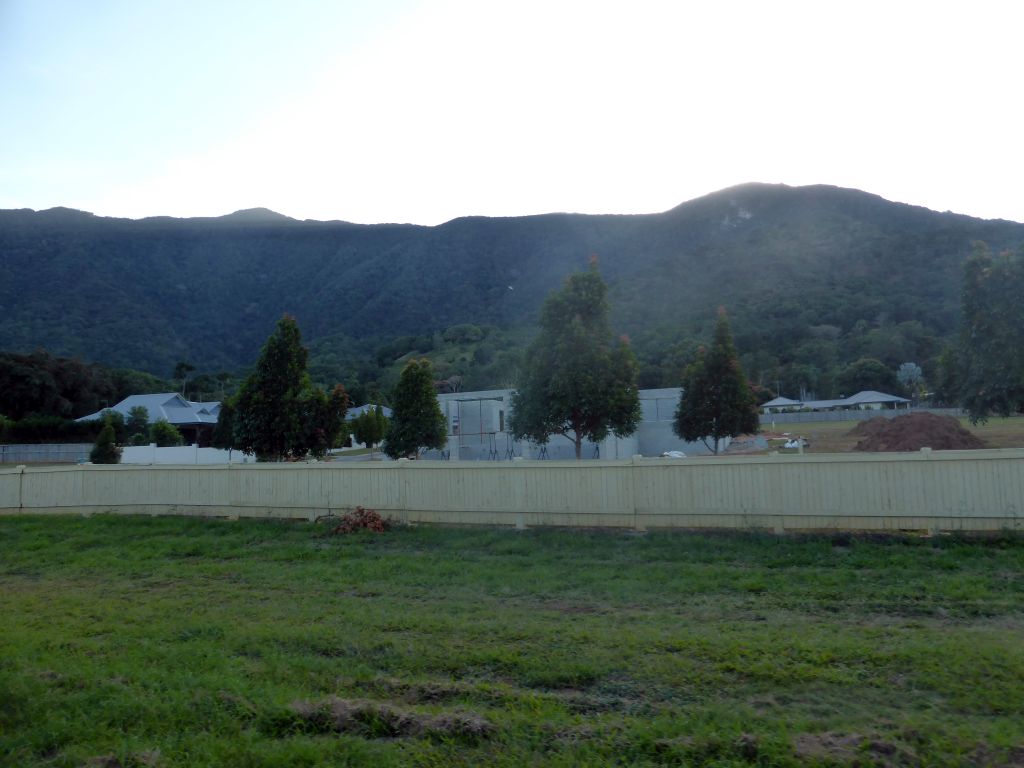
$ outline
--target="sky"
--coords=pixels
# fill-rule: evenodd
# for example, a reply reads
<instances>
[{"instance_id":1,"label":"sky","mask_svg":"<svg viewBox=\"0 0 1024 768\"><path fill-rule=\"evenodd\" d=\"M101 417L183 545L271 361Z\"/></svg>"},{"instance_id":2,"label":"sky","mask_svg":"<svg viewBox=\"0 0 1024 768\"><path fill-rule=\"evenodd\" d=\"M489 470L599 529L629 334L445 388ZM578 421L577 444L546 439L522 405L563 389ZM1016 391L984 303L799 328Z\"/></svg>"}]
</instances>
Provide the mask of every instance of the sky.
<instances>
[{"instance_id":1,"label":"sky","mask_svg":"<svg viewBox=\"0 0 1024 768\"><path fill-rule=\"evenodd\" d=\"M71 207L107 216L214 216L262 206L299 219L436 224L464 215L513 216L560 211L588 213L654 213L726 187L750 181L851 187L937 210L1024 222L1024 98L1024 61L1020 44L1024 5L1014 2L713 0L668 2L577 0L322 0L0 0L0 208Z\"/></svg>"}]
</instances>

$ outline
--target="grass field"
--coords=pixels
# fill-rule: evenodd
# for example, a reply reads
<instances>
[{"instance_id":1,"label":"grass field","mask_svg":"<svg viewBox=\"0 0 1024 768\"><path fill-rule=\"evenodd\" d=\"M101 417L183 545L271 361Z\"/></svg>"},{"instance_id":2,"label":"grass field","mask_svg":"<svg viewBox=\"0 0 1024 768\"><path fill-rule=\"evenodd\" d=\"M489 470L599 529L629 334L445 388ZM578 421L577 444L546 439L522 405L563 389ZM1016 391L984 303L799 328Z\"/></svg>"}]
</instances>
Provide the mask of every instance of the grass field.
<instances>
[{"instance_id":1,"label":"grass field","mask_svg":"<svg viewBox=\"0 0 1024 768\"><path fill-rule=\"evenodd\" d=\"M892 539L667 533L646 534L422 528L350 537L327 536L325 525L98 516L82 518L0 518L0 763L11 766L644 765L1022 765L1024 750L1024 540Z\"/></svg>"},{"instance_id":2,"label":"grass field","mask_svg":"<svg viewBox=\"0 0 1024 768\"><path fill-rule=\"evenodd\" d=\"M802 436L810 442L806 452L815 453L831 453L851 451L862 436L848 434L860 421L841 421L835 422L782 423L776 425L776 433L785 431ZM963 426L983 440L992 448L1024 448L1024 415L1006 418L992 418L986 423L973 426L966 417L959 420ZM784 450L780 452L796 452Z\"/></svg>"}]
</instances>

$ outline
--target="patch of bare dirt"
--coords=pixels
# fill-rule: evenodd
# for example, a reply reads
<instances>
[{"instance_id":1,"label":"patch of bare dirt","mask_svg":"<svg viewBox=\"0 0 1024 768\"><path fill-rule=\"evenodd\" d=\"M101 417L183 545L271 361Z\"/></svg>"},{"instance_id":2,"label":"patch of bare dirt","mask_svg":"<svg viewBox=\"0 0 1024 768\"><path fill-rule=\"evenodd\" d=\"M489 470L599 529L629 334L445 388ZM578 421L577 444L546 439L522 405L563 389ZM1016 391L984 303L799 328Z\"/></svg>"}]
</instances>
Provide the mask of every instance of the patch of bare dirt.
<instances>
[{"instance_id":1,"label":"patch of bare dirt","mask_svg":"<svg viewBox=\"0 0 1024 768\"><path fill-rule=\"evenodd\" d=\"M1024 745L1019 745L1008 750L997 750L982 742L968 756L968 764L980 768L1024 768Z\"/></svg>"},{"instance_id":2,"label":"patch of bare dirt","mask_svg":"<svg viewBox=\"0 0 1024 768\"><path fill-rule=\"evenodd\" d=\"M843 762L855 765L869 765L886 767L913 764L917 764L916 757L901 745L856 734L846 734L831 732L812 734L808 733L797 736L793 743L795 755L802 760L820 762Z\"/></svg>"},{"instance_id":3,"label":"patch of bare dirt","mask_svg":"<svg viewBox=\"0 0 1024 768\"><path fill-rule=\"evenodd\" d=\"M957 419L951 416L942 416L926 412L919 412L889 419L878 417L860 423L847 434L861 438L853 450L868 452L885 452L916 451L926 447L936 450L959 450L978 449L988 447L982 440L963 427Z\"/></svg>"},{"instance_id":4,"label":"patch of bare dirt","mask_svg":"<svg viewBox=\"0 0 1024 768\"><path fill-rule=\"evenodd\" d=\"M160 756L159 749L131 754L122 759L113 754L94 757L85 763L85 768L153 768L159 764Z\"/></svg>"},{"instance_id":5,"label":"patch of bare dirt","mask_svg":"<svg viewBox=\"0 0 1024 768\"><path fill-rule=\"evenodd\" d=\"M289 710L311 731L323 733L351 733L370 738L385 738L425 736L439 738L455 738L470 741L478 741L490 737L495 731L493 724L485 718L469 712L451 712L440 714L426 714L401 709L388 704L359 700L349 700L331 696L319 702L297 701L289 705Z\"/></svg>"}]
</instances>

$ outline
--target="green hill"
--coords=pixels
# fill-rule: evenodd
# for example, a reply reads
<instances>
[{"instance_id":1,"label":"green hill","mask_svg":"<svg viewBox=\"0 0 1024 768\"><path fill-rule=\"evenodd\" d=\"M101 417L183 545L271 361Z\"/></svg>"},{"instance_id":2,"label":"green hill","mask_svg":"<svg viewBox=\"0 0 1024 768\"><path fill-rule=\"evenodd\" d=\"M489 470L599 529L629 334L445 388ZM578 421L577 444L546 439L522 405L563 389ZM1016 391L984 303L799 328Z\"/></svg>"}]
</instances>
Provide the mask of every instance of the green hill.
<instances>
[{"instance_id":1,"label":"green hill","mask_svg":"<svg viewBox=\"0 0 1024 768\"><path fill-rule=\"evenodd\" d=\"M785 389L797 381L826 392L837 367L863 356L877 357L890 366L910 359L926 365L956 328L961 264L974 240L986 240L995 251L1024 244L1024 224L987 221L890 202L860 191L823 186L801 187L749 184L714 193L661 214L626 216L559 214L512 218L461 218L436 227L297 221L260 208L217 218L127 220L100 217L68 209L0 211L0 350L29 351L35 349L168 375L177 360L190 360L202 370L235 370L250 365L282 312L295 315L313 352L313 365L325 379L360 368L362 379L397 363L377 359L377 351L399 336L434 338L460 323L494 327L498 343L477 353L481 340L446 343L465 346L449 357L473 372L484 370L511 340L527 338L544 296L569 272L581 268L595 252L609 284L615 328L630 335L643 362L645 385L672 384L695 345L709 335L717 305L729 308L738 347L752 376Z\"/></svg>"}]
</instances>

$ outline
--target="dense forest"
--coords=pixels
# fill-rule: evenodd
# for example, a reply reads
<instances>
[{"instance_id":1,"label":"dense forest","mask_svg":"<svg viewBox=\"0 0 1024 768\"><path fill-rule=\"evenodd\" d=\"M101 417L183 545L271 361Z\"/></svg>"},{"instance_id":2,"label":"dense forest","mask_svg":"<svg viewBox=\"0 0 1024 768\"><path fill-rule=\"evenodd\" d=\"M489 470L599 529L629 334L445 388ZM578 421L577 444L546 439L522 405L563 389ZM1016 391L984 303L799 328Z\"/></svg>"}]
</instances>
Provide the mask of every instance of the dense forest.
<instances>
[{"instance_id":1,"label":"dense forest","mask_svg":"<svg viewBox=\"0 0 1024 768\"><path fill-rule=\"evenodd\" d=\"M749 184L717 192L660 214L626 216L558 214L513 218L461 218L436 227L297 221L263 210L202 219L110 219L68 209L0 211L0 349L29 354L34 350L170 377L177 363L187 360L215 388L252 365L264 340L284 312L296 316L310 350L310 370L319 384L344 383L353 393L387 393L409 355L430 355L445 386L470 388L514 385L543 298L596 253L609 287L613 328L629 337L641 364L641 386L676 386L699 345L709 340L718 305L727 307L745 370L755 383L788 396L841 394L856 360L876 359L893 372L904 362L918 363L930 378L943 347L957 335L963 263L978 239L997 252L1024 244L1024 224L978 219L889 202L865 192L836 188Z\"/></svg>"}]
</instances>

